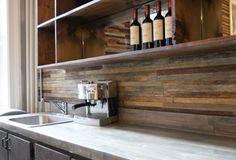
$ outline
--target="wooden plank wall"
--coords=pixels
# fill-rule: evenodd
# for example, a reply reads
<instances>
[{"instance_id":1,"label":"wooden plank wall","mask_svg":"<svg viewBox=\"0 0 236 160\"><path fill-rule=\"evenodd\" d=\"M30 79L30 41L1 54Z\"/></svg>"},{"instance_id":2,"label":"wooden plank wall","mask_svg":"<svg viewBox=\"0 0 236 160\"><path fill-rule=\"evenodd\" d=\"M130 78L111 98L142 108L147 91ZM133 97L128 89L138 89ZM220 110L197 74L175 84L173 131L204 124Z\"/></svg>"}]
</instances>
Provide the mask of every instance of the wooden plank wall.
<instances>
[{"instance_id":1,"label":"wooden plank wall","mask_svg":"<svg viewBox=\"0 0 236 160\"><path fill-rule=\"evenodd\" d=\"M179 0L175 1L176 11L176 42L180 43L216 37L226 36L230 36L230 31L229 0Z\"/></svg>"},{"instance_id":2,"label":"wooden plank wall","mask_svg":"<svg viewBox=\"0 0 236 160\"><path fill-rule=\"evenodd\" d=\"M129 21L127 22L123 22L123 23L110 26L108 26L104 28L105 40L105 54L114 54L118 53L125 52L129 51L130 41L130 32L129 25L130 27L130 23Z\"/></svg>"},{"instance_id":3,"label":"wooden plank wall","mask_svg":"<svg viewBox=\"0 0 236 160\"><path fill-rule=\"evenodd\" d=\"M119 114L120 122L146 126L170 128L215 135L236 137L236 55L236 50L230 51L207 53L201 53L193 55L166 58L154 59L150 61L141 61L111 64L87 68L53 69L47 69L43 70L43 97L47 99L54 99L65 100L71 103L79 103L77 96L77 85L80 81L85 79L94 80L113 80L118 82L119 98ZM90 57L97 53L101 53L105 54L121 52L128 50L127 46L129 43L127 23L120 24L122 25L109 26L101 30L102 35L96 34L98 38L91 37L86 40L85 53ZM229 28L227 27L228 19L227 0L221 0L222 4L223 12L222 16L224 36L228 35ZM93 43L97 43L96 47L89 47ZM104 43L98 39L104 36ZM72 113L79 114L78 112L69 111ZM192 40L196 40L191 38L186 41ZM99 29L96 33L100 33Z\"/></svg>"},{"instance_id":4,"label":"wooden plank wall","mask_svg":"<svg viewBox=\"0 0 236 160\"><path fill-rule=\"evenodd\" d=\"M60 99L64 99L72 103L78 102L77 98L77 85L82 79L97 80L114 80L118 82L120 115L121 121L141 124L140 116L144 116L142 118L143 124L153 124L157 126L171 126L170 123L176 120L176 126L173 122L172 128L184 129L187 125L188 130L196 131L196 124L199 132L207 132L215 134L211 124L221 124L214 127L229 131L235 129L236 124L231 123L236 121L236 51L223 51L225 52L205 53L201 53L190 56L184 56L156 59L149 61L122 63L94 67L92 68L73 68L65 70L48 69L43 71L43 94L44 98ZM225 117L232 118L229 120L217 119L211 117ZM226 128L229 123L232 128ZM148 111L148 114L142 115ZM235 134L227 134L231 136ZM183 114L188 116L182 116Z\"/></svg>"},{"instance_id":5,"label":"wooden plank wall","mask_svg":"<svg viewBox=\"0 0 236 160\"><path fill-rule=\"evenodd\" d=\"M55 3L54 0L40 0L36 1L38 2L38 24L42 23L52 18L54 18Z\"/></svg>"},{"instance_id":6,"label":"wooden plank wall","mask_svg":"<svg viewBox=\"0 0 236 160\"><path fill-rule=\"evenodd\" d=\"M223 36L230 36L230 13L229 4L229 0L221 0L222 13L222 17L223 31Z\"/></svg>"},{"instance_id":7,"label":"wooden plank wall","mask_svg":"<svg viewBox=\"0 0 236 160\"><path fill-rule=\"evenodd\" d=\"M38 60L38 64L41 65L55 63L55 41L54 36L55 38L54 26L53 26L49 28L44 28L39 30L38 33L38 56L39 54Z\"/></svg>"}]
</instances>

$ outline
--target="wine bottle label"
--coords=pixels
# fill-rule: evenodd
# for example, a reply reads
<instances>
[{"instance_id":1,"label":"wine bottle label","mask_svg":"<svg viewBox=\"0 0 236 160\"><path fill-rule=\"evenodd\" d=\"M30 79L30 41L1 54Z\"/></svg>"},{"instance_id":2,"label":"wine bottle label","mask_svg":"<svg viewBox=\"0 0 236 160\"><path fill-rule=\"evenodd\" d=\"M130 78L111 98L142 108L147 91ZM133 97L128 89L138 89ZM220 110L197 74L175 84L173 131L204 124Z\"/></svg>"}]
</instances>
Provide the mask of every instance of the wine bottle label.
<instances>
[{"instance_id":1,"label":"wine bottle label","mask_svg":"<svg viewBox=\"0 0 236 160\"><path fill-rule=\"evenodd\" d=\"M168 38L172 38L173 36L172 21L172 16L169 16L165 18L165 38L167 39Z\"/></svg>"},{"instance_id":2,"label":"wine bottle label","mask_svg":"<svg viewBox=\"0 0 236 160\"><path fill-rule=\"evenodd\" d=\"M164 32L163 28L164 30L163 21L164 20L159 19L157 21L156 19L153 23L153 29L154 41L159 40L163 40L164 38L164 33L162 32Z\"/></svg>"},{"instance_id":3,"label":"wine bottle label","mask_svg":"<svg viewBox=\"0 0 236 160\"><path fill-rule=\"evenodd\" d=\"M131 26L130 29L130 44L132 45L136 45L140 44L140 34L139 36L140 32L139 29L141 28L138 26Z\"/></svg>"},{"instance_id":4,"label":"wine bottle label","mask_svg":"<svg viewBox=\"0 0 236 160\"><path fill-rule=\"evenodd\" d=\"M142 43L152 42L153 41L152 34L152 23L143 23L142 26Z\"/></svg>"}]
</instances>

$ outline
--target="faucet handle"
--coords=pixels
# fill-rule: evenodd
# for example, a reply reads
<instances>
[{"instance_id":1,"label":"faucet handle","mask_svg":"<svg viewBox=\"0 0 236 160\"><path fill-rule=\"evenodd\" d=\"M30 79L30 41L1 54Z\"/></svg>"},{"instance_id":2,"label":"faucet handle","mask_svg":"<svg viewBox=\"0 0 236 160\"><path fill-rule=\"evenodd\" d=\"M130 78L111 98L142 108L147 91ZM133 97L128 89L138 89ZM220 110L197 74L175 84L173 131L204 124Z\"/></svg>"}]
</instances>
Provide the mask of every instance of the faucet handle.
<instances>
[{"instance_id":1,"label":"faucet handle","mask_svg":"<svg viewBox=\"0 0 236 160\"><path fill-rule=\"evenodd\" d=\"M45 102L44 98L42 98L41 97L40 102Z\"/></svg>"}]
</instances>

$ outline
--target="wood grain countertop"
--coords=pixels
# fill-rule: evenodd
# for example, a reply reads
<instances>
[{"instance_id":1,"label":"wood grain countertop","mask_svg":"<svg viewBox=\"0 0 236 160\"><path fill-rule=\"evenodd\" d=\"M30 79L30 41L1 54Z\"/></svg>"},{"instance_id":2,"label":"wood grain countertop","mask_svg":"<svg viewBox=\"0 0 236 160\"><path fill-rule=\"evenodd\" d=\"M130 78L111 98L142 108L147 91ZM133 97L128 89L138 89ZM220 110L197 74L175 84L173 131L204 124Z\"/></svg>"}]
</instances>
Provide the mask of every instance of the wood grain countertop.
<instances>
[{"instance_id":1,"label":"wood grain countertop","mask_svg":"<svg viewBox=\"0 0 236 160\"><path fill-rule=\"evenodd\" d=\"M0 128L16 134L24 136L36 141L53 146L90 159L101 160L123 159L142 160L236 160L236 139L221 137L197 134L166 129L145 127L120 124L115 124L103 127L98 127L82 125L74 122L31 128L19 125L17 123L9 121L9 117L13 116L9 116L7 117L0 117Z\"/></svg>"}]
</instances>

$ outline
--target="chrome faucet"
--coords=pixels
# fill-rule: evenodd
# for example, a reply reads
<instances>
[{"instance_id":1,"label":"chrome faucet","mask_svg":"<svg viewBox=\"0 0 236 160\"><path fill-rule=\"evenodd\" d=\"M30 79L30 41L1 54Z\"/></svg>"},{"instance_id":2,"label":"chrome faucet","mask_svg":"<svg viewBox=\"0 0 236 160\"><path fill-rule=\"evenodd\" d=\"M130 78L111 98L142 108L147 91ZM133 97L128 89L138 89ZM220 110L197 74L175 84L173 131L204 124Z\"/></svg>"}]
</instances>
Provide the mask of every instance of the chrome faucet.
<instances>
[{"instance_id":1,"label":"chrome faucet","mask_svg":"<svg viewBox=\"0 0 236 160\"><path fill-rule=\"evenodd\" d=\"M51 101L48 103L53 103L64 115L68 115L69 111L68 113L68 103L67 102L59 101ZM61 104L63 105L60 105Z\"/></svg>"}]
</instances>

